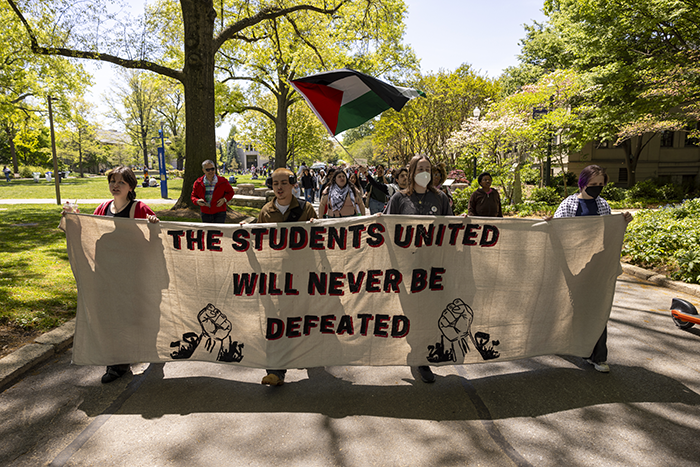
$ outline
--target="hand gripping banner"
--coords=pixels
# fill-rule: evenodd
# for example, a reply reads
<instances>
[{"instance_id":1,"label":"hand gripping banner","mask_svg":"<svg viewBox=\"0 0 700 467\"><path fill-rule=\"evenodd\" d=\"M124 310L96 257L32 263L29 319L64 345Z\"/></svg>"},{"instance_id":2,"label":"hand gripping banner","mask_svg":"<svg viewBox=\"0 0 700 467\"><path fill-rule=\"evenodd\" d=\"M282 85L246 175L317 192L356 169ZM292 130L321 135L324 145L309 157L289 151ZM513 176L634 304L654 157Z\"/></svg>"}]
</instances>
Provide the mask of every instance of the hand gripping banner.
<instances>
[{"instance_id":1,"label":"hand gripping banner","mask_svg":"<svg viewBox=\"0 0 700 467\"><path fill-rule=\"evenodd\" d=\"M78 306L73 358L76 364L89 365L190 360L219 362L259 368L302 368L342 365L438 365L510 360L548 354L588 356L604 328L612 305L625 225L622 215L554 219L548 222L528 219L398 216L361 217L282 224L211 224L168 222L149 224L145 221L67 213L60 224L66 233L68 253L78 288Z\"/></svg>"}]
</instances>

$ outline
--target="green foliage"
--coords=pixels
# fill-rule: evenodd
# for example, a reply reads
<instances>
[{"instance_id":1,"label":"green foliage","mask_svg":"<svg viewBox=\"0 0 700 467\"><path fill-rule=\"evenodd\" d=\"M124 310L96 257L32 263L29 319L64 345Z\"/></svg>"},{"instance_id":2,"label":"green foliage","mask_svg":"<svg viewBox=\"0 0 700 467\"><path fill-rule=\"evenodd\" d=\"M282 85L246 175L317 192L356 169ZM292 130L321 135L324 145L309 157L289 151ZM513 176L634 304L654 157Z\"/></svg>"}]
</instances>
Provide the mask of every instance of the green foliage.
<instances>
[{"instance_id":1,"label":"green foliage","mask_svg":"<svg viewBox=\"0 0 700 467\"><path fill-rule=\"evenodd\" d=\"M537 203L543 203L549 205L558 205L562 200L556 188L552 187L544 187L540 188L534 188L531 193L529 197L530 201Z\"/></svg>"},{"instance_id":2,"label":"green foliage","mask_svg":"<svg viewBox=\"0 0 700 467\"><path fill-rule=\"evenodd\" d=\"M670 184L666 184L659 187L658 191L661 198L666 201L678 201L683 199L686 194L686 188L682 186L678 185Z\"/></svg>"},{"instance_id":3,"label":"green foliage","mask_svg":"<svg viewBox=\"0 0 700 467\"><path fill-rule=\"evenodd\" d=\"M552 216L556 210L557 205L552 205L545 202L528 202L512 205L502 205L503 216L530 217L539 217Z\"/></svg>"},{"instance_id":4,"label":"green foliage","mask_svg":"<svg viewBox=\"0 0 700 467\"><path fill-rule=\"evenodd\" d=\"M469 200L471 196L479 187L478 183L475 179L468 188L460 189L455 190L452 194L453 202L453 213L456 215L464 213L467 213Z\"/></svg>"},{"instance_id":5,"label":"green foliage","mask_svg":"<svg viewBox=\"0 0 700 467\"><path fill-rule=\"evenodd\" d=\"M631 200L635 200L643 198L656 199L662 198L661 197L659 190L657 186L653 180L646 180L637 183L626 191L626 195L627 199Z\"/></svg>"},{"instance_id":6,"label":"green foliage","mask_svg":"<svg viewBox=\"0 0 700 467\"><path fill-rule=\"evenodd\" d=\"M577 176L572 172L567 171L567 172L558 174L550 179L550 186L564 186L564 177L566 177L566 183L567 187L577 186L578 180Z\"/></svg>"},{"instance_id":7,"label":"green foliage","mask_svg":"<svg viewBox=\"0 0 700 467\"><path fill-rule=\"evenodd\" d=\"M19 174L21 178L33 178L33 173L40 173L43 178L46 171L44 168L35 166L20 166L19 170Z\"/></svg>"},{"instance_id":8,"label":"green foliage","mask_svg":"<svg viewBox=\"0 0 700 467\"><path fill-rule=\"evenodd\" d=\"M604 199L609 202L614 201L621 201L626 198L626 194L625 190L615 186L614 182L610 182L605 185L602 191L600 196Z\"/></svg>"},{"instance_id":9,"label":"green foliage","mask_svg":"<svg viewBox=\"0 0 700 467\"><path fill-rule=\"evenodd\" d=\"M677 206L669 206L655 211L649 210L642 210L637 213L632 223L628 226L623 249L623 255L628 255L633 263L649 267L657 267L666 266L672 278L694 283L700 283L700 199L687 200Z\"/></svg>"},{"instance_id":10,"label":"green foliage","mask_svg":"<svg viewBox=\"0 0 700 467\"><path fill-rule=\"evenodd\" d=\"M427 154L435 162L445 162L449 168L455 167L455 158L464 153L461 149L453 150L447 146L453 132L458 131L465 120L472 116L475 107L486 108L490 100L497 96L499 89L495 81L478 75L469 65L465 64L453 71L445 71L415 76L405 82L394 82L400 85L419 89L425 92L427 96L411 100L399 113L390 109L382 114L376 125L374 140L377 151L386 153L392 160L404 165L416 154Z\"/></svg>"}]
</instances>

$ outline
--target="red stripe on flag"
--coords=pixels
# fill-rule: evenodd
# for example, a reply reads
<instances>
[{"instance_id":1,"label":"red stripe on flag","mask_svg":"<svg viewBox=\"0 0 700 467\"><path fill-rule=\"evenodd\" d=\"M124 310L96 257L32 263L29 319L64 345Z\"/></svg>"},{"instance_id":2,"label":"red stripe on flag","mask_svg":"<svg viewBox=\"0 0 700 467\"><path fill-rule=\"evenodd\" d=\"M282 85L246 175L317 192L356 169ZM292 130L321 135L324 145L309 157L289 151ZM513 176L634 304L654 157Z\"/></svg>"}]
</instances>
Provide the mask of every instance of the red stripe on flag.
<instances>
[{"instance_id":1,"label":"red stripe on flag","mask_svg":"<svg viewBox=\"0 0 700 467\"><path fill-rule=\"evenodd\" d=\"M295 81L294 84L297 89L304 94L315 110L318 116L330 131L334 134L337 126L338 116L342 101L343 92L339 90L323 85L307 83Z\"/></svg>"}]
</instances>

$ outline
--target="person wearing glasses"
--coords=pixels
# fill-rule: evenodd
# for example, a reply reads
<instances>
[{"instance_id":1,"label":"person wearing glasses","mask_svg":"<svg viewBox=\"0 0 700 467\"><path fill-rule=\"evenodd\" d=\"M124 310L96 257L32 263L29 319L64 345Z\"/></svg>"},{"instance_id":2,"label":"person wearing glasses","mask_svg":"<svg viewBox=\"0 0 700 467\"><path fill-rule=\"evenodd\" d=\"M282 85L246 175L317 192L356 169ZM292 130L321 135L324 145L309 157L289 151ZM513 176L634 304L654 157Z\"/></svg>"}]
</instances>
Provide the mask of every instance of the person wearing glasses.
<instances>
[{"instance_id":1,"label":"person wearing glasses","mask_svg":"<svg viewBox=\"0 0 700 467\"><path fill-rule=\"evenodd\" d=\"M194 183L191 196L192 202L200 207L202 222L207 223L225 223L226 218L227 202L231 200L234 195L234 191L229 182L223 177L217 176L216 167L213 161L209 160L205 160L202 164L204 175L196 180Z\"/></svg>"}]
</instances>

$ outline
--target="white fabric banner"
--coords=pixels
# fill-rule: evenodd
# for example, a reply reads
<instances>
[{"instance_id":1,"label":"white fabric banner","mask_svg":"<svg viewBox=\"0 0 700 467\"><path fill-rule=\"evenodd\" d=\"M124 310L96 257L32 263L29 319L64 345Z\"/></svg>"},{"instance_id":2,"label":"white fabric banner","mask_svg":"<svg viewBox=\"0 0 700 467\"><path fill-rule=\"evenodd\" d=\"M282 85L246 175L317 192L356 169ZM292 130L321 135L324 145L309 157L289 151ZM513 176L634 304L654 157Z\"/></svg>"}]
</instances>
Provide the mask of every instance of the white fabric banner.
<instances>
[{"instance_id":1,"label":"white fabric banner","mask_svg":"<svg viewBox=\"0 0 700 467\"><path fill-rule=\"evenodd\" d=\"M227 362L249 367L282 369L343 365L432 365L509 360L548 354L588 356L604 328L612 305L625 225L622 215L554 219L548 222L526 219L401 216L357 217L304 223L235 225L165 222L155 224L134 220L67 213L61 224L67 235L68 254L78 287L78 306L73 358L76 364L91 365L188 360Z\"/></svg>"}]
</instances>

